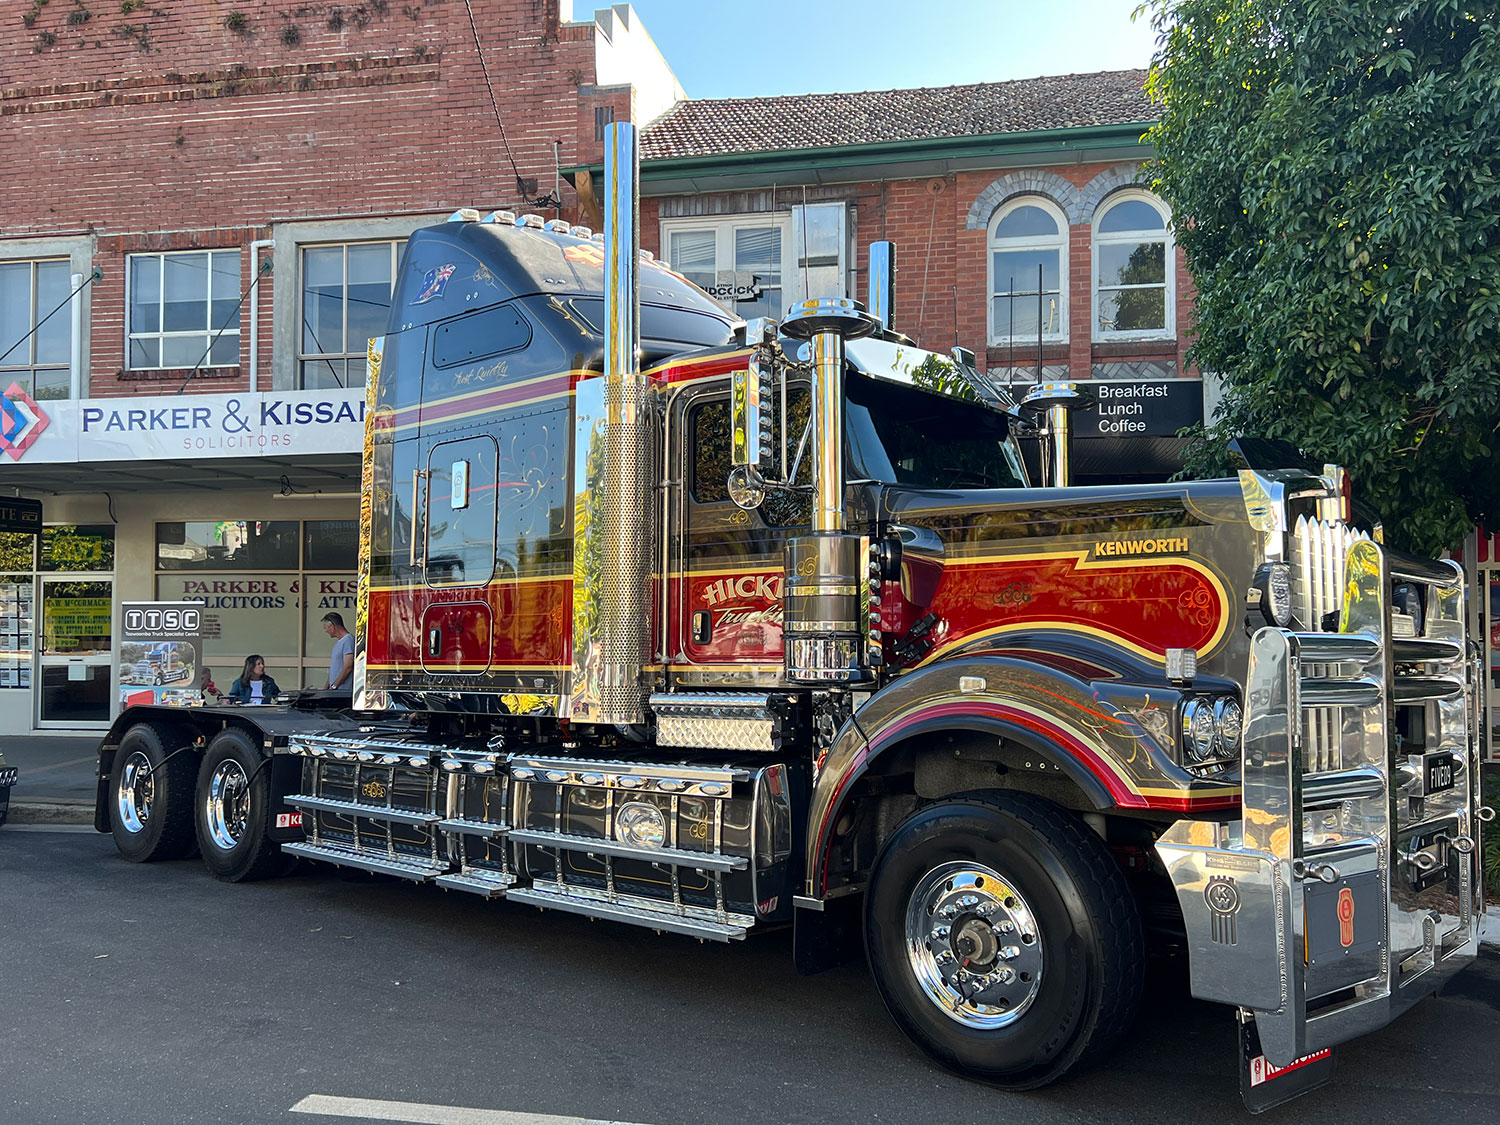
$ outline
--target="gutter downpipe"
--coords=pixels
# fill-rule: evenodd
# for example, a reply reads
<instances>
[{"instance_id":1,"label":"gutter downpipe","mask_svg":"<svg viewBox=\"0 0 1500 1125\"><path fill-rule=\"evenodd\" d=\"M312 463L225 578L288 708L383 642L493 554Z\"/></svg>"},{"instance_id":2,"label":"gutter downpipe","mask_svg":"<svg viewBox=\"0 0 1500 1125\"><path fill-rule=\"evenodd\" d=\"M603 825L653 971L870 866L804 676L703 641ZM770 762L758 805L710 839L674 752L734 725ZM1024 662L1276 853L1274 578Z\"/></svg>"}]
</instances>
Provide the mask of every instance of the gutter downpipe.
<instances>
[{"instance_id":1,"label":"gutter downpipe","mask_svg":"<svg viewBox=\"0 0 1500 1125\"><path fill-rule=\"evenodd\" d=\"M249 264L252 278L252 285L256 289L251 295L249 315L250 338L249 355L250 376L249 385L249 393L258 392L258 321L259 293L258 288L260 251L265 248L275 248L275 238L253 240L250 245L251 260Z\"/></svg>"},{"instance_id":2,"label":"gutter downpipe","mask_svg":"<svg viewBox=\"0 0 1500 1125\"><path fill-rule=\"evenodd\" d=\"M72 273L70 277L71 286L74 292L70 304L71 359L70 364L70 399L76 403L81 397L82 383L83 319L82 308L84 274L80 273Z\"/></svg>"}]
</instances>

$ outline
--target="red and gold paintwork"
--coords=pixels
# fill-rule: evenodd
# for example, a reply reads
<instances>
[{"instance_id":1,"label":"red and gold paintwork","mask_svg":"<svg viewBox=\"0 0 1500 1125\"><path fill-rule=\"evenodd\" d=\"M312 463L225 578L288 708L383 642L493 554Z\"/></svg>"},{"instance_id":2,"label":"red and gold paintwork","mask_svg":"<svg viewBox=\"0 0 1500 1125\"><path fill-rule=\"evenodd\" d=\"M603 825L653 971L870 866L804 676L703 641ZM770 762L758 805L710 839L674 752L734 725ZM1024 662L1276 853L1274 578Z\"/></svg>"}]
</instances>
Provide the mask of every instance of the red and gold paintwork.
<instances>
[{"instance_id":1,"label":"red and gold paintwork","mask_svg":"<svg viewBox=\"0 0 1500 1125\"><path fill-rule=\"evenodd\" d=\"M1231 623L1231 601L1223 578L1203 562L1187 556L1090 559L1085 549L980 556L946 561L935 597L925 611L936 614L946 626L938 644L924 660L938 660L960 648L1022 630L1044 629L1109 641L1153 662L1163 663L1168 648L1192 648L1206 659L1221 648Z\"/></svg>"}]
</instances>

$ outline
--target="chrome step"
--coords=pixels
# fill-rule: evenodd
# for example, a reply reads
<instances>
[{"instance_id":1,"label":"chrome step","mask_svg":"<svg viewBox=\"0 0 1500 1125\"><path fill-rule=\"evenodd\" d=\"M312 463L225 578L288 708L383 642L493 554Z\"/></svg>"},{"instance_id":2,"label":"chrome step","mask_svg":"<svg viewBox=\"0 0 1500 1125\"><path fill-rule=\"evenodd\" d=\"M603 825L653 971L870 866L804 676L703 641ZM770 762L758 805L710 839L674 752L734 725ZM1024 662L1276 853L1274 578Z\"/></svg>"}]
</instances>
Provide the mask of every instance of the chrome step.
<instances>
[{"instance_id":1,"label":"chrome step","mask_svg":"<svg viewBox=\"0 0 1500 1125\"><path fill-rule=\"evenodd\" d=\"M303 842L282 844L283 852L334 865L351 867L379 874L385 874L420 882L427 882L449 870L449 864L424 863L414 857L408 860L399 860L352 848Z\"/></svg>"},{"instance_id":2,"label":"chrome step","mask_svg":"<svg viewBox=\"0 0 1500 1125\"><path fill-rule=\"evenodd\" d=\"M1464 694L1463 681L1459 677L1431 676L1403 676L1396 679L1393 686L1393 695L1398 706L1459 698Z\"/></svg>"},{"instance_id":3,"label":"chrome step","mask_svg":"<svg viewBox=\"0 0 1500 1125\"><path fill-rule=\"evenodd\" d=\"M427 825L436 823L441 818L436 814L382 806L376 806L334 799L298 794L284 798L287 804L301 809L342 814L380 821L412 825Z\"/></svg>"},{"instance_id":4,"label":"chrome step","mask_svg":"<svg viewBox=\"0 0 1500 1125\"><path fill-rule=\"evenodd\" d=\"M1350 769L1306 774L1302 776L1302 801L1304 808L1309 809L1340 804L1347 800L1380 798L1386 794L1387 780L1380 770L1371 768Z\"/></svg>"},{"instance_id":5,"label":"chrome step","mask_svg":"<svg viewBox=\"0 0 1500 1125\"><path fill-rule=\"evenodd\" d=\"M1300 700L1302 708L1347 706L1352 707L1369 707L1378 704L1382 698L1381 685L1376 681L1363 678L1355 679L1303 678L1300 684Z\"/></svg>"},{"instance_id":6,"label":"chrome step","mask_svg":"<svg viewBox=\"0 0 1500 1125\"><path fill-rule=\"evenodd\" d=\"M1393 660L1398 663L1450 662L1459 658L1462 654L1462 647L1458 642L1438 639L1420 638L1406 638L1392 640Z\"/></svg>"},{"instance_id":7,"label":"chrome step","mask_svg":"<svg viewBox=\"0 0 1500 1125\"><path fill-rule=\"evenodd\" d=\"M626 844L594 837L578 836L531 829L514 829L509 832L509 839L513 842L563 850L674 865L698 870L722 872L744 870L748 865L748 858L665 847L655 848Z\"/></svg>"},{"instance_id":8,"label":"chrome step","mask_svg":"<svg viewBox=\"0 0 1500 1125\"><path fill-rule=\"evenodd\" d=\"M1296 633L1299 659L1311 663L1351 663L1366 664L1379 653L1379 643L1375 638L1362 634L1338 633Z\"/></svg>"},{"instance_id":9,"label":"chrome step","mask_svg":"<svg viewBox=\"0 0 1500 1125\"><path fill-rule=\"evenodd\" d=\"M511 830L507 824L458 818L439 820L435 826L438 830L457 834L474 836L492 839L505 834Z\"/></svg>"},{"instance_id":10,"label":"chrome step","mask_svg":"<svg viewBox=\"0 0 1500 1125\"><path fill-rule=\"evenodd\" d=\"M613 903L558 891L545 884L530 887L510 890L506 895L509 900L527 903L545 909L552 909L597 918L621 922L698 938L725 942L743 939L755 920L751 915L723 915L728 921L685 914L658 907L653 902L629 896L619 896Z\"/></svg>"},{"instance_id":11,"label":"chrome step","mask_svg":"<svg viewBox=\"0 0 1500 1125\"><path fill-rule=\"evenodd\" d=\"M515 874L496 872L489 872L474 868L468 868L461 872L440 875L434 880L435 885L444 889L476 894L488 898L504 897L517 880Z\"/></svg>"}]
</instances>

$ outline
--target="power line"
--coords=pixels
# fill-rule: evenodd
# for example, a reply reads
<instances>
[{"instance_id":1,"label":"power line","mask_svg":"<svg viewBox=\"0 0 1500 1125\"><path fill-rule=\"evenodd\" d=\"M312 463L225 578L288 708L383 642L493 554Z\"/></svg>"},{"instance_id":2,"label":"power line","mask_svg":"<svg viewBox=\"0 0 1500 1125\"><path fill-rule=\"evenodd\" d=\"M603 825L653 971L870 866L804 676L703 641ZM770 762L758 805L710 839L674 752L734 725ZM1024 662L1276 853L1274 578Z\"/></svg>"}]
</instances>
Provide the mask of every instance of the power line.
<instances>
[{"instance_id":1,"label":"power line","mask_svg":"<svg viewBox=\"0 0 1500 1125\"><path fill-rule=\"evenodd\" d=\"M562 201L551 194L533 199L527 191L522 177L508 141L480 40L470 0L464 0L479 60L494 112L503 145L514 174L518 193L524 203L549 209L560 207Z\"/></svg>"}]
</instances>

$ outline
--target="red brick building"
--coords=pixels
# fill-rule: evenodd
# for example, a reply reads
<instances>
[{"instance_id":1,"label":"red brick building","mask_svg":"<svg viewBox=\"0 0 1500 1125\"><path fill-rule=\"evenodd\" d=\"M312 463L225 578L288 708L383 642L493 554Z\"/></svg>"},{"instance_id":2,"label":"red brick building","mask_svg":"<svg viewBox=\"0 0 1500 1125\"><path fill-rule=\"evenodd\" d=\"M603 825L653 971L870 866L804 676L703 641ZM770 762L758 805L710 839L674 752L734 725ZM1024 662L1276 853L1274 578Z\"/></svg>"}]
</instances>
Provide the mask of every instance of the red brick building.
<instances>
[{"instance_id":1,"label":"red brick building","mask_svg":"<svg viewBox=\"0 0 1500 1125\"><path fill-rule=\"evenodd\" d=\"M1140 140L1155 114L1143 91L1145 71L1121 71L940 88L682 102L643 128L643 239L680 271L706 286L755 274L756 291L735 305L745 315L772 315L804 296L865 296L868 243L877 239L896 242L899 274L894 325L922 347L942 353L957 345L974 350L979 364L1006 381L1095 380L1099 409L1080 417L1080 470L1093 479L1162 478L1178 468L1176 430L1202 417L1203 386L1184 360L1193 299L1190 279L1171 235L1169 208L1138 181L1149 150Z\"/></svg>"},{"instance_id":2,"label":"red brick building","mask_svg":"<svg viewBox=\"0 0 1500 1125\"><path fill-rule=\"evenodd\" d=\"M119 638L121 601L198 598L213 622L198 659L226 687L247 654L259 653L282 686L320 682L327 667L321 613L351 608L366 337L382 331L404 236L463 207L527 211L600 225L595 184L605 124L629 119L643 126L643 242L704 285L748 281L736 311L770 314L807 295L864 295L867 243L890 238L900 247L896 326L926 348L972 347L983 365L1021 381L1042 374L1187 387L1181 349L1189 291L1159 203L1131 186L1150 114L1137 71L927 90L690 102L628 5L576 14L569 0L437 0L280 6L263 0L29 0L0 18L0 113L7 141L9 189L0 200L0 487L44 503L44 535L0 537L0 722L6 729L103 723L133 680L134 650Z\"/></svg>"},{"instance_id":3,"label":"red brick building","mask_svg":"<svg viewBox=\"0 0 1500 1125\"><path fill-rule=\"evenodd\" d=\"M630 114L654 118L683 96L674 77L627 5L574 18L569 0L278 5L263 0L27 1L0 16L0 114L7 146L7 190L0 199L0 488L42 501L47 527L38 545L25 535L0 538L0 728L94 725L108 719L131 676L133 649L119 640L121 601L196 597L211 607L212 626L200 658L226 688L246 655L258 652L283 687L319 682L328 662L321 613L351 608L366 337L382 332L399 250L409 231L468 206L573 214L575 195L558 171L584 159L606 117L581 108L580 88Z\"/></svg>"}]
</instances>

